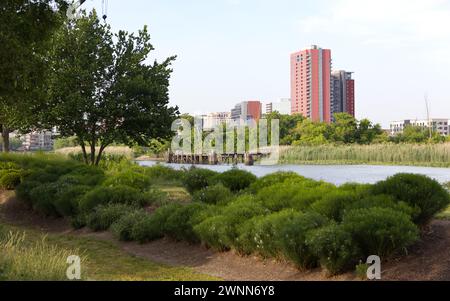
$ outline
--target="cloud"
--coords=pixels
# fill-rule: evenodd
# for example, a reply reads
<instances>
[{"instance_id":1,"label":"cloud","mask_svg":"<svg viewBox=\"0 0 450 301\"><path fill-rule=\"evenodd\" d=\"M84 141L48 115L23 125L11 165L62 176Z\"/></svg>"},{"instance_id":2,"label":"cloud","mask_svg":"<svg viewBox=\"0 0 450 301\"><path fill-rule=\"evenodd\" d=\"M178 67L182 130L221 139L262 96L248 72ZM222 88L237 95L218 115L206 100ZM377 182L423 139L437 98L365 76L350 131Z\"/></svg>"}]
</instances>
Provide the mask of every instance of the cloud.
<instances>
[{"instance_id":1,"label":"cloud","mask_svg":"<svg viewBox=\"0 0 450 301\"><path fill-rule=\"evenodd\" d=\"M430 43L450 45L450 1L446 0L338 0L326 2L328 5L317 14L309 16L300 20L300 28L302 32L311 34L318 33L325 33L348 36L360 39L363 44L372 45L376 44L391 47L404 47L419 43Z\"/></svg>"}]
</instances>

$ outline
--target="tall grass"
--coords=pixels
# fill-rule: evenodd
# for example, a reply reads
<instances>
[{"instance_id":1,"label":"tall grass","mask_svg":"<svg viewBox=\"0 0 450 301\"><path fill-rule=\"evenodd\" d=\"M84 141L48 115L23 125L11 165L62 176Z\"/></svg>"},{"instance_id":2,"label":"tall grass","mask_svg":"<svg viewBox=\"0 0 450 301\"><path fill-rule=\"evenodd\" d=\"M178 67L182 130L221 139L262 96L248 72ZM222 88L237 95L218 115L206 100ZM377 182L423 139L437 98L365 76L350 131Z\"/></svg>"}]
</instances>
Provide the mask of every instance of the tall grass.
<instances>
[{"instance_id":1,"label":"tall grass","mask_svg":"<svg viewBox=\"0 0 450 301\"><path fill-rule=\"evenodd\" d=\"M431 166L442 167L450 167L450 142L443 144L385 144L363 145L331 145L309 146L301 146L285 147L281 149L280 161L284 164L303 164L307 163L326 164L386 164L409 165Z\"/></svg>"},{"instance_id":2,"label":"tall grass","mask_svg":"<svg viewBox=\"0 0 450 301\"><path fill-rule=\"evenodd\" d=\"M133 159L134 157L134 153L132 149L128 147L124 146L110 146L105 149L104 154L106 156L121 156L125 157L129 159ZM81 147L67 147L65 148L59 149L55 151L58 154L65 155L65 156L81 154L82 152Z\"/></svg>"},{"instance_id":3,"label":"tall grass","mask_svg":"<svg viewBox=\"0 0 450 301\"><path fill-rule=\"evenodd\" d=\"M68 256L80 254L77 250L68 250L60 248L54 245L48 244L45 237L35 241L28 241L24 232L9 232L7 235L3 234L0 238L0 280L31 281L50 281L67 280L66 275L66 271L68 267L67 260Z\"/></svg>"}]
</instances>

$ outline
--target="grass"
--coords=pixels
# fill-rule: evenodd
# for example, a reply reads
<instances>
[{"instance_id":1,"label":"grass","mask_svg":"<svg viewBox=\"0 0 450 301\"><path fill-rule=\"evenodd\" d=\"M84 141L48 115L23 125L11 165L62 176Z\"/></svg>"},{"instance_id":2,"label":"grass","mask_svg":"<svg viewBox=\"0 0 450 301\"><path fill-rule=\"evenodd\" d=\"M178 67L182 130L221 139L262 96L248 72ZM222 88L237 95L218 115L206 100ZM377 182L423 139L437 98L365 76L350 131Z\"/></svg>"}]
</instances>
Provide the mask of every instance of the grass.
<instances>
[{"instance_id":1,"label":"grass","mask_svg":"<svg viewBox=\"0 0 450 301\"><path fill-rule=\"evenodd\" d=\"M104 154L107 155L116 155L125 156L126 158L133 159L134 157L134 153L132 149L128 147L124 146L110 146L105 149ZM65 147L67 148L62 148L55 151L56 154L67 156L71 154L78 154L82 152L81 147Z\"/></svg>"},{"instance_id":2,"label":"grass","mask_svg":"<svg viewBox=\"0 0 450 301\"><path fill-rule=\"evenodd\" d=\"M161 185L156 187L167 193L169 202L184 202L182 203L190 202L192 199L191 195L190 195L184 187L168 185Z\"/></svg>"},{"instance_id":3,"label":"grass","mask_svg":"<svg viewBox=\"0 0 450 301\"><path fill-rule=\"evenodd\" d=\"M157 263L138 257L129 254L122 250L114 243L106 240L65 234L49 234L46 239L49 248L60 250L63 257L67 254L77 250L85 260L82 266L82 280L131 281L190 281L213 280L219 280L219 279L206 275L198 273L188 268L182 267L173 267ZM9 231L14 231L25 232L28 245L41 241L45 234L39 231L3 225ZM43 280L58 280L61 278L54 276L48 278Z\"/></svg>"},{"instance_id":4,"label":"grass","mask_svg":"<svg viewBox=\"0 0 450 301\"><path fill-rule=\"evenodd\" d=\"M448 207L445 211L437 215L437 218L443 220L449 220L450 222L450 207Z\"/></svg>"},{"instance_id":5,"label":"grass","mask_svg":"<svg viewBox=\"0 0 450 301\"><path fill-rule=\"evenodd\" d=\"M282 148L279 161L283 164L356 164L389 165L409 165L439 167L450 167L450 142L443 144L386 144L364 145L331 145L309 146L295 146Z\"/></svg>"}]
</instances>

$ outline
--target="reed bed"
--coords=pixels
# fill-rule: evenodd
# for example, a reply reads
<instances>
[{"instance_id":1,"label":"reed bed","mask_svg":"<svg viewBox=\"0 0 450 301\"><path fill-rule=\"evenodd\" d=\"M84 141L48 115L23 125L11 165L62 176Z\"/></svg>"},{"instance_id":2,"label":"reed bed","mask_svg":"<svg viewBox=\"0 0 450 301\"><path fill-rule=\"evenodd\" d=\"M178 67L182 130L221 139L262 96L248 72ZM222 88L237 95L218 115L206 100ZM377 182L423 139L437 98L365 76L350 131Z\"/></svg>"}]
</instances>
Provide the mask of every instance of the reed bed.
<instances>
[{"instance_id":1,"label":"reed bed","mask_svg":"<svg viewBox=\"0 0 450 301\"><path fill-rule=\"evenodd\" d=\"M412 165L442 167L450 167L450 142L443 144L385 144L363 145L331 145L309 146L300 146L284 147L281 149L280 162L283 164L375 164L398 165Z\"/></svg>"},{"instance_id":2,"label":"reed bed","mask_svg":"<svg viewBox=\"0 0 450 301\"><path fill-rule=\"evenodd\" d=\"M124 146L110 146L105 149L104 154L104 155L109 156L107 155L118 156L123 156L127 158L132 159L134 158L134 153L132 149L128 147ZM81 147L66 147L68 148L63 148L55 151L56 154L64 155L65 156L81 154L82 152Z\"/></svg>"}]
</instances>

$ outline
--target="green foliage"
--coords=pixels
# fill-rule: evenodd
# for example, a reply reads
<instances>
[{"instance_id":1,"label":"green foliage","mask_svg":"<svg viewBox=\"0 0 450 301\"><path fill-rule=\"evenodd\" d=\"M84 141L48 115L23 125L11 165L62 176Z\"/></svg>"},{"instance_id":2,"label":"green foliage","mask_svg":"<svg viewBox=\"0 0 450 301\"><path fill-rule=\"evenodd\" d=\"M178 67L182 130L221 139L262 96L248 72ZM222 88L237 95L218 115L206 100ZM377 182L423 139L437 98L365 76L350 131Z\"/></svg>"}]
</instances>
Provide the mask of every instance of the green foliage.
<instances>
[{"instance_id":1,"label":"green foliage","mask_svg":"<svg viewBox=\"0 0 450 301\"><path fill-rule=\"evenodd\" d=\"M239 229L239 236L236 240L236 247L242 254L248 254L256 252L265 257L277 257L280 255L281 247L281 239L280 234L284 229L288 225L294 220L301 217L302 213L299 212L292 209L288 209L264 216L257 216L241 225Z\"/></svg>"},{"instance_id":2,"label":"green foliage","mask_svg":"<svg viewBox=\"0 0 450 301\"><path fill-rule=\"evenodd\" d=\"M146 145L152 138L169 138L172 134L170 125L178 114L178 107L169 107L168 87L171 70L170 66L176 57L169 57L161 63L155 62L149 65L147 59L153 48L150 42L150 37L146 26L136 34L120 31L114 34L109 25L100 21L94 11L87 16L84 12L80 18L65 23L59 30L52 44L53 48L49 60L53 72L48 87L50 95L45 116L45 123L58 127L61 137L77 137L82 147L91 148L83 151L83 160L92 165L99 165L106 147L114 143L129 145ZM67 57L78 58L68 61Z\"/></svg>"},{"instance_id":3,"label":"green foliage","mask_svg":"<svg viewBox=\"0 0 450 301\"><path fill-rule=\"evenodd\" d=\"M149 215L143 210L134 210L123 215L116 221L111 225L111 231L119 240L124 241L129 241L133 240L133 230L135 226L140 224L145 219L149 218Z\"/></svg>"},{"instance_id":4,"label":"green foliage","mask_svg":"<svg viewBox=\"0 0 450 301\"><path fill-rule=\"evenodd\" d=\"M171 215L167 219L164 228L165 234L174 239L179 240L185 240L194 243L199 242L199 239L193 228L196 224L193 224L194 220L194 216L201 213L207 206L203 204L196 203L179 207L173 211Z\"/></svg>"},{"instance_id":5,"label":"green foliage","mask_svg":"<svg viewBox=\"0 0 450 301\"><path fill-rule=\"evenodd\" d=\"M307 243L307 235L309 231L319 228L327 224L328 220L319 214L315 213L306 213L293 219L286 224L280 234L279 234L282 252L285 257L295 263L300 269L306 269L316 267L318 263L318 257L312 252Z\"/></svg>"},{"instance_id":6,"label":"green foliage","mask_svg":"<svg viewBox=\"0 0 450 301\"><path fill-rule=\"evenodd\" d=\"M191 193L193 193L209 186L215 183L215 178L219 173L206 169L202 169L193 167L188 170L184 172L183 182L187 190Z\"/></svg>"},{"instance_id":7,"label":"green foliage","mask_svg":"<svg viewBox=\"0 0 450 301\"><path fill-rule=\"evenodd\" d=\"M446 208L450 203L450 194L438 182L423 175L407 174L398 174L378 183L373 186L373 194L386 194L394 196L397 200L405 202L414 209L419 210L419 214L414 218L414 222L420 225L425 225L438 213Z\"/></svg>"},{"instance_id":8,"label":"green foliage","mask_svg":"<svg viewBox=\"0 0 450 301\"><path fill-rule=\"evenodd\" d=\"M360 209L352 210L345 215L343 221L342 226L352 237L364 256L376 255L382 258L386 258L393 254L396 250L404 250L418 239L419 235L419 230L411 220L409 216L404 213L393 210L395 209L374 207L375 208Z\"/></svg>"},{"instance_id":9,"label":"green foliage","mask_svg":"<svg viewBox=\"0 0 450 301\"><path fill-rule=\"evenodd\" d=\"M132 212L136 211L136 208L129 205L121 204L110 204L106 205L101 205L95 208L94 211L87 215L86 222L87 226L91 229L95 231L101 231L108 230L111 226L111 225L117 221L123 216Z\"/></svg>"},{"instance_id":10,"label":"green foliage","mask_svg":"<svg viewBox=\"0 0 450 301\"><path fill-rule=\"evenodd\" d=\"M311 253L318 257L322 267L326 268L331 275L336 275L349 269L357 263L361 256L360 251L354 241L353 241L351 233L345 230L342 226L333 223L324 227L311 231L307 236L306 243Z\"/></svg>"},{"instance_id":11,"label":"green foliage","mask_svg":"<svg viewBox=\"0 0 450 301\"><path fill-rule=\"evenodd\" d=\"M233 198L232 192L227 188L221 184L215 184L217 185L205 187L201 190L194 193L193 198L194 201L209 204L224 204Z\"/></svg>"},{"instance_id":12,"label":"green foliage","mask_svg":"<svg viewBox=\"0 0 450 301\"><path fill-rule=\"evenodd\" d=\"M243 190L249 187L252 183L256 181L257 177L251 173L240 169L234 168L230 170L217 175L216 179L233 192L238 192Z\"/></svg>"},{"instance_id":13,"label":"green foliage","mask_svg":"<svg viewBox=\"0 0 450 301\"><path fill-rule=\"evenodd\" d=\"M20 184L21 180L21 173L17 171L8 171L5 173L0 173L0 188L8 190L13 190Z\"/></svg>"},{"instance_id":14,"label":"green foliage","mask_svg":"<svg viewBox=\"0 0 450 301\"><path fill-rule=\"evenodd\" d=\"M259 178L251 184L249 189L252 193L256 193L262 189L273 185L285 182L287 180L305 180L305 178L301 176L294 172L276 172Z\"/></svg>"},{"instance_id":15,"label":"green foliage","mask_svg":"<svg viewBox=\"0 0 450 301\"><path fill-rule=\"evenodd\" d=\"M152 184L151 178L149 176L142 173L131 171L133 170L126 170L116 174L110 175L107 179L103 184L104 186L111 187L122 185L132 187L141 191L145 191L149 189Z\"/></svg>"},{"instance_id":16,"label":"green foliage","mask_svg":"<svg viewBox=\"0 0 450 301\"><path fill-rule=\"evenodd\" d=\"M355 192L347 191L337 190L325 195L319 200L312 204L311 210L315 211L328 218L337 221L341 221L344 212L346 208L356 201L358 197Z\"/></svg>"},{"instance_id":17,"label":"green foliage","mask_svg":"<svg viewBox=\"0 0 450 301\"><path fill-rule=\"evenodd\" d=\"M59 138L54 140L54 149L56 150L69 147L75 147L79 146L79 143L76 137L69 137L65 138Z\"/></svg>"}]
</instances>

